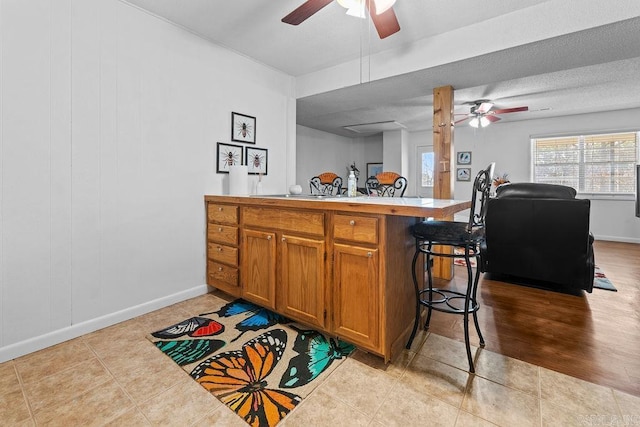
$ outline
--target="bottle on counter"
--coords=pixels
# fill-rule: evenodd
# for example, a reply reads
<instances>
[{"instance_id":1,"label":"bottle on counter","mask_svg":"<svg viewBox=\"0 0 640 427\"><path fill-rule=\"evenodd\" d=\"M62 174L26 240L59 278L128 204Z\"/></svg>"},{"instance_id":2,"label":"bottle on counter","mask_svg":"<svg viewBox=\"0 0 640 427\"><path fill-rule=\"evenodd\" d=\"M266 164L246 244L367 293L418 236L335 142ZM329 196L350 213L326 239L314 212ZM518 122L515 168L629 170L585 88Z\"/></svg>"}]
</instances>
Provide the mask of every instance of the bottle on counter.
<instances>
[{"instance_id":1,"label":"bottle on counter","mask_svg":"<svg viewBox=\"0 0 640 427\"><path fill-rule=\"evenodd\" d=\"M355 197L357 194L357 183L354 171L352 170L351 170L348 178L348 182L347 193L349 197Z\"/></svg>"}]
</instances>

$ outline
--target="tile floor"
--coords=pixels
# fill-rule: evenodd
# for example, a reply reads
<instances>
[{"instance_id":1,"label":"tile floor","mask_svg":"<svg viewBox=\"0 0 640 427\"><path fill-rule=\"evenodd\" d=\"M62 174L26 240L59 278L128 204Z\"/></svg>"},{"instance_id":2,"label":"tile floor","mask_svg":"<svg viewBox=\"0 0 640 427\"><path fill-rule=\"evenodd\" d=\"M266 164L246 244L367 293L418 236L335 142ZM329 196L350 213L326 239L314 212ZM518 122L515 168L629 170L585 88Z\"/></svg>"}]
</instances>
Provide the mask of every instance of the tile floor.
<instances>
[{"instance_id":1,"label":"tile floor","mask_svg":"<svg viewBox=\"0 0 640 427\"><path fill-rule=\"evenodd\" d=\"M492 426L640 425L640 398L609 388L593 384L481 349L474 348L477 375L469 375L463 343L424 332L394 364L385 365L380 358L358 351L344 362L299 405L280 425L284 427L299 426ZM226 303L211 293L119 324L5 363L0 364L0 425L23 426L38 425L83 426L196 425L247 426L239 418L188 376L184 371L145 339L148 333Z\"/></svg>"}]
</instances>

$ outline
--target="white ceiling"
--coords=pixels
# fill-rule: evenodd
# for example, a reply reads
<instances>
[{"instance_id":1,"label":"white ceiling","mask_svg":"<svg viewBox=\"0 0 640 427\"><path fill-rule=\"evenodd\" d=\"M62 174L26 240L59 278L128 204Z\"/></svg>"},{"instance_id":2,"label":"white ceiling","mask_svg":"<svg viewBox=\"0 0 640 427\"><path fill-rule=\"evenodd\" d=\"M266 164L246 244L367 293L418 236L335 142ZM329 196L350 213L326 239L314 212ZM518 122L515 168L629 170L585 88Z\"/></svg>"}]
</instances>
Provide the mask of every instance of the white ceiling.
<instances>
[{"instance_id":1,"label":"white ceiling","mask_svg":"<svg viewBox=\"0 0 640 427\"><path fill-rule=\"evenodd\" d=\"M390 126L369 126L370 131L360 134L343 128L351 125L394 121L410 131L431 129L432 91L435 86L452 85L455 89L456 113L467 113L470 107L466 103L479 99L490 99L500 108L528 106L531 111L504 115L501 122L611 110L640 107L640 17L635 8L619 21L528 43L475 55L456 61L301 98L297 102L297 124L345 136L368 135ZM280 20L305 0L126 0L132 4L179 25L211 41L296 77L309 75L346 62L385 52L411 52L412 43L448 35L453 31L498 18L508 21L510 14L530 10L563 13L568 21L589 14L589 10L560 10L559 1L541 0L499 0L483 1L461 0L398 0L394 8L401 27L400 32L380 41L369 21L346 16L343 9L335 1L298 26L285 25ZM505 26L473 37L468 43L481 46L486 39L516 37L527 28Z\"/></svg>"}]
</instances>

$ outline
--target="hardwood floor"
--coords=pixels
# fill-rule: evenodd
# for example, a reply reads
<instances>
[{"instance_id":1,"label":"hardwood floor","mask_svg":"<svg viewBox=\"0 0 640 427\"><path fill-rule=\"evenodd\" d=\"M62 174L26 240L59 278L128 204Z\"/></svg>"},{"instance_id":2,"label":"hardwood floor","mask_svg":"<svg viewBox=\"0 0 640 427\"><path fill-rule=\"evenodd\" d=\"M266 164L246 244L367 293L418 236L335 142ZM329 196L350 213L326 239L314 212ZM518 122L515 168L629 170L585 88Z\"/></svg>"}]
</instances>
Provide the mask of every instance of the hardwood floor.
<instances>
[{"instance_id":1,"label":"hardwood floor","mask_svg":"<svg viewBox=\"0 0 640 427\"><path fill-rule=\"evenodd\" d=\"M640 244L596 241L594 245L596 263L617 288L618 293L595 288L591 294L584 292L579 296L570 295L482 278L479 289L480 309L478 313L481 330L486 341L485 349L515 358L594 383L611 387L640 397ZM430 328L431 332L458 340L463 341L462 316L434 312ZM466 283L466 270L462 267L456 267L456 277L448 286L461 288L460 284ZM472 345L478 345L478 339L471 321Z\"/></svg>"}]
</instances>

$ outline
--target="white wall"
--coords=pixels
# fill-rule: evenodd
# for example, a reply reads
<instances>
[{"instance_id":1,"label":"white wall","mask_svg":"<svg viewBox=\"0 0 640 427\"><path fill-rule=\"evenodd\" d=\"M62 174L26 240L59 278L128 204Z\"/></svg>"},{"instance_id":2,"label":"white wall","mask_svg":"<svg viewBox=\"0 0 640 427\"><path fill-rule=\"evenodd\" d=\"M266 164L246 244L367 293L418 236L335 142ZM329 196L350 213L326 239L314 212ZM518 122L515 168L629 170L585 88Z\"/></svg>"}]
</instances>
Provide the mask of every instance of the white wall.
<instances>
[{"instance_id":1,"label":"white wall","mask_svg":"<svg viewBox=\"0 0 640 427\"><path fill-rule=\"evenodd\" d=\"M456 127L454 141L456 151L472 151L472 176L491 162L496 161L496 174L508 173L511 182L526 182L531 180L531 159L530 136L559 133L590 133L621 130L640 130L640 109L629 109L592 114L587 114L544 119L497 123L483 129L474 129L465 125ZM633 200L599 200L592 198L590 230L597 239L640 243L640 219L635 216L635 205ZM472 183L455 182L455 197L462 198L471 193Z\"/></svg>"},{"instance_id":2,"label":"white wall","mask_svg":"<svg viewBox=\"0 0 640 427\"><path fill-rule=\"evenodd\" d=\"M215 173L216 142L230 143L230 120L232 110L257 117L256 146L269 149L269 174L264 180L265 191L285 191L293 165L285 160L295 151L295 135L289 137L295 118L292 78L214 45L186 31L117 0L31 0L27 2L0 0L0 325L0 362L206 291L205 280L205 223L203 194L225 194L229 177Z\"/></svg>"},{"instance_id":3,"label":"white wall","mask_svg":"<svg viewBox=\"0 0 640 427\"><path fill-rule=\"evenodd\" d=\"M343 186L347 186L348 168L354 161L361 174L357 185L363 188L366 177L366 163L382 163L383 155L382 133L375 137L361 138L348 138L302 126L297 126L296 142L297 146L296 167L297 182L302 186L305 193L310 191L308 180L322 172L331 171L343 177Z\"/></svg>"}]
</instances>

